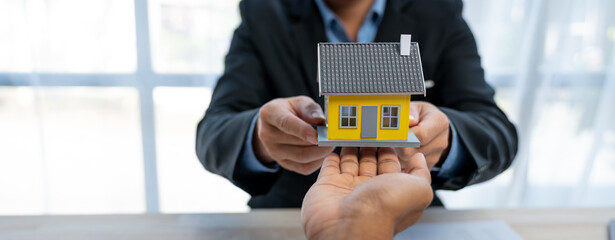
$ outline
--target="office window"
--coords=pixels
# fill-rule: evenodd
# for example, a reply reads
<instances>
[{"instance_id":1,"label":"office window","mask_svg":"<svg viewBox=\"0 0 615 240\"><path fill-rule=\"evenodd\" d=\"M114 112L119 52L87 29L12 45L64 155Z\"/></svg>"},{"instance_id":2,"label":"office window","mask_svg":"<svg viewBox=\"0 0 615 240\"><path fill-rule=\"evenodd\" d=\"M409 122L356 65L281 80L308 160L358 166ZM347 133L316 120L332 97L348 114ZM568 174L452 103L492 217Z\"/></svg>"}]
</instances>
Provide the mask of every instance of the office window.
<instances>
[{"instance_id":1,"label":"office window","mask_svg":"<svg viewBox=\"0 0 615 240\"><path fill-rule=\"evenodd\" d=\"M238 24L240 20L238 16L237 1L207 1L189 0L185 1L167 0L150 0L149 13L151 35L152 66L154 71L160 73L184 73L216 74L223 71L223 58L230 47L229 35Z\"/></svg>"},{"instance_id":2,"label":"office window","mask_svg":"<svg viewBox=\"0 0 615 240\"><path fill-rule=\"evenodd\" d=\"M249 210L246 203L249 199L249 195L240 189L235 187L227 180L220 176L204 170L194 151L196 126L203 116L211 98L212 90L208 87L156 87L153 94L155 110L156 136L156 146L160 200L160 211L165 213L208 212L240 212Z\"/></svg>"},{"instance_id":3,"label":"office window","mask_svg":"<svg viewBox=\"0 0 615 240\"><path fill-rule=\"evenodd\" d=\"M357 106L355 105L341 105L340 108L340 128L357 128Z\"/></svg>"},{"instance_id":4,"label":"office window","mask_svg":"<svg viewBox=\"0 0 615 240\"><path fill-rule=\"evenodd\" d=\"M135 213L144 212L143 165L140 137L141 133L138 109L139 105L137 92L134 88L124 87L0 87L0 146L4 146L0 152L0 214L16 215L27 214Z\"/></svg>"},{"instance_id":5,"label":"office window","mask_svg":"<svg viewBox=\"0 0 615 240\"><path fill-rule=\"evenodd\" d=\"M33 72L62 73L127 73L134 72L136 67L136 57L134 9L133 1L115 0L91 0L87 1L71 0L63 1L0 1L0 48L0 72L27 73Z\"/></svg>"},{"instance_id":6,"label":"office window","mask_svg":"<svg viewBox=\"0 0 615 240\"><path fill-rule=\"evenodd\" d=\"M222 71L224 54L228 49L233 31L240 21L237 9L238 1L160 0L22 1L0 1L0 65L0 124L0 175L0 214L68 214L166 212L241 212L249 210L246 204L249 196L225 179L203 169L194 153L194 137L196 125L207 107L215 81Z\"/></svg>"},{"instance_id":7,"label":"office window","mask_svg":"<svg viewBox=\"0 0 615 240\"><path fill-rule=\"evenodd\" d=\"M400 106L396 106L384 105L382 106L381 123L381 128L384 129L398 129L399 127L399 112Z\"/></svg>"}]
</instances>

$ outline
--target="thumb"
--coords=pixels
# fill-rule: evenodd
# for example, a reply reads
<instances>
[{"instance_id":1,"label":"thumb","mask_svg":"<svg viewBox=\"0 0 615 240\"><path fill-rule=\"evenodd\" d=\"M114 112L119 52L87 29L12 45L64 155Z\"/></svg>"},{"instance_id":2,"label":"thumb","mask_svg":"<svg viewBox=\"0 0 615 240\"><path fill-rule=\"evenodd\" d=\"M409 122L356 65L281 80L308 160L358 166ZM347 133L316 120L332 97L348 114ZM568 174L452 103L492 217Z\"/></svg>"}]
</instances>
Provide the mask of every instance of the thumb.
<instances>
[{"instance_id":1,"label":"thumb","mask_svg":"<svg viewBox=\"0 0 615 240\"><path fill-rule=\"evenodd\" d=\"M412 127L418 125L419 121L420 109L420 104L416 103L411 103L411 105L409 115L409 127Z\"/></svg>"},{"instance_id":2,"label":"thumb","mask_svg":"<svg viewBox=\"0 0 615 240\"><path fill-rule=\"evenodd\" d=\"M426 162L425 156L421 153L416 153L410 158L409 163L407 167L408 171L409 174L423 178L431 182L431 178L429 169Z\"/></svg>"},{"instance_id":3,"label":"thumb","mask_svg":"<svg viewBox=\"0 0 615 240\"><path fill-rule=\"evenodd\" d=\"M315 125L324 124L325 120L325 117L321 107L311 98L304 96L299 96L292 101L294 110L298 113L298 117L310 124Z\"/></svg>"}]
</instances>

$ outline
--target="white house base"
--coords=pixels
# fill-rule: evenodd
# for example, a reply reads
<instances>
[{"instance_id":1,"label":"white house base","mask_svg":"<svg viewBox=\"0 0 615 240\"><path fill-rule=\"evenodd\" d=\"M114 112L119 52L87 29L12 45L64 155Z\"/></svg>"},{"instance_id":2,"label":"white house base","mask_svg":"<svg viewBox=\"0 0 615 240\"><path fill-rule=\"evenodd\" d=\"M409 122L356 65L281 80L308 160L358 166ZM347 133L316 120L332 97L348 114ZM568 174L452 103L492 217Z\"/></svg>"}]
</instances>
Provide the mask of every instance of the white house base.
<instances>
[{"instance_id":1,"label":"white house base","mask_svg":"<svg viewBox=\"0 0 615 240\"><path fill-rule=\"evenodd\" d=\"M408 140L368 140L364 139L356 140L350 140L328 139L328 130L326 126L317 126L318 140L318 145L321 146L351 147L413 147L417 148L420 147L420 142L410 129L408 132Z\"/></svg>"}]
</instances>

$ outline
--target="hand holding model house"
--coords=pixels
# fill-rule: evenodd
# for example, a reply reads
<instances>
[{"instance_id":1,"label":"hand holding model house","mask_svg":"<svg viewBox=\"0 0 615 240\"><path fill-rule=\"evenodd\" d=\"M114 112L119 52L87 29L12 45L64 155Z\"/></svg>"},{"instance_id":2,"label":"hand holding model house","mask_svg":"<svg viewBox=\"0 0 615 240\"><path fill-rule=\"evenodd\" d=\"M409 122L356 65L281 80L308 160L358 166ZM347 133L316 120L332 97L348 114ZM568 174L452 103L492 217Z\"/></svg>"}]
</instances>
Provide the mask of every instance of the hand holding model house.
<instances>
[{"instance_id":1,"label":"hand holding model house","mask_svg":"<svg viewBox=\"0 0 615 240\"><path fill-rule=\"evenodd\" d=\"M317 125L324 124L325 120L321 107L309 97L301 96L298 97L274 99L261 107L255 127L254 131L253 148L258 159L266 165L276 162L282 167L295 172L305 175L311 174L320 167L324 158L334 150L334 147L318 147L317 136L316 131L312 125Z\"/></svg>"},{"instance_id":2,"label":"hand holding model house","mask_svg":"<svg viewBox=\"0 0 615 240\"><path fill-rule=\"evenodd\" d=\"M446 158L450 146L451 136L450 122L447 116L435 106L428 102L420 101L416 101L411 103L409 125L410 129L416 136L420 140L421 144L420 148L413 148L405 147L395 148L403 168L415 153L423 153L426 159L429 169L432 169L442 158Z\"/></svg>"},{"instance_id":3,"label":"hand holding model house","mask_svg":"<svg viewBox=\"0 0 615 240\"><path fill-rule=\"evenodd\" d=\"M281 98L270 101L260 109L253 144L258 159L266 164L276 162L287 169L306 175L316 171L320 166L324 157L333 151L333 147L395 147L403 168L414 154L421 152L425 154L430 169L443 158L448 150L450 138L450 123L445 114L432 104L418 101L411 104L411 94L426 94L418 43L410 42L410 35L402 35L400 43L319 43L318 48L318 73L319 91L325 98L325 108L324 113L318 104L308 97ZM317 132L312 126L318 125Z\"/></svg>"}]
</instances>

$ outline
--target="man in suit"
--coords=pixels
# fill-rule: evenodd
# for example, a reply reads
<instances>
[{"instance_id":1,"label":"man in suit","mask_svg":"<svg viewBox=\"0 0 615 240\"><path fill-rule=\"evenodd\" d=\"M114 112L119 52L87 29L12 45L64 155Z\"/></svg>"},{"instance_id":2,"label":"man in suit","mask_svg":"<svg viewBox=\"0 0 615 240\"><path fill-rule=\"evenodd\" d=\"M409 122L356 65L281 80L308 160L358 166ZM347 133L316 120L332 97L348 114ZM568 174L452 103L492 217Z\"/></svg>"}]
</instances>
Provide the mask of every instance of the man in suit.
<instances>
[{"instance_id":1,"label":"man in suit","mask_svg":"<svg viewBox=\"0 0 615 240\"><path fill-rule=\"evenodd\" d=\"M214 91L210 105L197 130L196 152L205 169L225 177L252 196L248 204L254 208L281 207L299 207L306 192L315 181L324 158L335 149L317 146L315 125L324 124L323 99L318 96L316 77L317 42L397 42L402 33L411 33L414 41L419 43L425 79L430 83L426 96L413 96L409 126L421 142L421 148L395 148L402 167L406 167L412 156L419 152L425 154L426 164L432 172L432 188L454 190L490 179L509 167L517 151L517 137L515 128L494 102L494 91L485 81L474 37L461 15L462 0L245 0L240 3L242 22L236 30L225 63L225 70Z\"/></svg>"}]
</instances>

